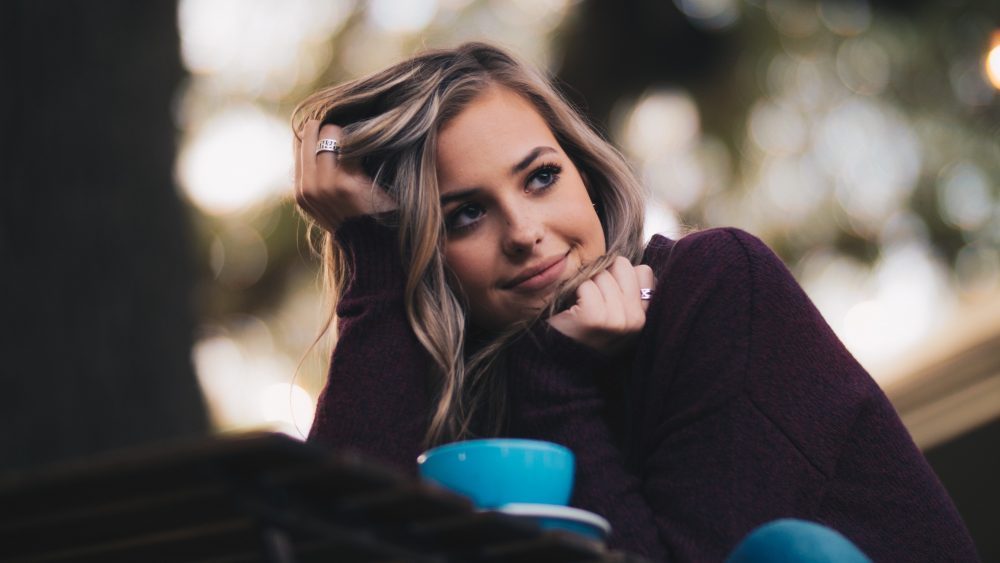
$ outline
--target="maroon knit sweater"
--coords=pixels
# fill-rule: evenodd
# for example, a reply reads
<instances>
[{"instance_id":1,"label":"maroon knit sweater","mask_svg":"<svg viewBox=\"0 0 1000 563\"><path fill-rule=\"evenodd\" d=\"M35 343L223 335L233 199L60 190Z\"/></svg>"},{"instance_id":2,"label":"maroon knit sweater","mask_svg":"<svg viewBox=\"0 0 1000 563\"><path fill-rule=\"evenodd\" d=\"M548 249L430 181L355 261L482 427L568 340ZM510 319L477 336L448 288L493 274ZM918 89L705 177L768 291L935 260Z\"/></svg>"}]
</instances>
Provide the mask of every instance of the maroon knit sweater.
<instances>
[{"instance_id":1,"label":"maroon knit sweater","mask_svg":"<svg viewBox=\"0 0 1000 563\"><path fill-rule=\"evenodd\" d=\"M657 288L635 350L611 359L543 325L513 345L509 362L510 436L550 440L567 446L576 454L577 470L572 505L604 515L614 528L608 545L664 561L719 561L754 527L780 517L798 517L823 523L843 533L876 561L977 561L976 549L955 508L880 389L836 337L782 263L760 240L735 229L713 229L689 235L676 242L657 236L648 244L643 261L657 274ZM339 305L339 338L308 440L339 448L351 448L414 475L432 402L425 379L429 358L407 323L402 300L403 277L395 234L368 217L350 220L336 232L354 272Z\"/></svg>"}]
</instances>

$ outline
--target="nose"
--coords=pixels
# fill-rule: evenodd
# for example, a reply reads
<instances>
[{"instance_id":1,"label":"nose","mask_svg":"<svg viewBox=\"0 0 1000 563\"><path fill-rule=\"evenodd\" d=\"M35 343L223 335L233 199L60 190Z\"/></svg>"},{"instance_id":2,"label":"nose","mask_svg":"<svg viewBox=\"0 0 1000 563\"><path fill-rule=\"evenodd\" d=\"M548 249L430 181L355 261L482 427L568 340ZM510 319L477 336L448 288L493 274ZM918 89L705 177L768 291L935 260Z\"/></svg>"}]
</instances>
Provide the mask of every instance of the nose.
<instances>
[{"instance_id":1,"label":"nose","mask_svg":"<svg viewBox=\"0 0 1000 563\"><path fill-rule=\"evenodd\" d=\"M528 213L521 211L509 213L505 220L505 230L503 242L503 251L512 258L522 257L530 255L534 247L543 241L545 229L542 221Z\"/></svg>"}]
</instances>

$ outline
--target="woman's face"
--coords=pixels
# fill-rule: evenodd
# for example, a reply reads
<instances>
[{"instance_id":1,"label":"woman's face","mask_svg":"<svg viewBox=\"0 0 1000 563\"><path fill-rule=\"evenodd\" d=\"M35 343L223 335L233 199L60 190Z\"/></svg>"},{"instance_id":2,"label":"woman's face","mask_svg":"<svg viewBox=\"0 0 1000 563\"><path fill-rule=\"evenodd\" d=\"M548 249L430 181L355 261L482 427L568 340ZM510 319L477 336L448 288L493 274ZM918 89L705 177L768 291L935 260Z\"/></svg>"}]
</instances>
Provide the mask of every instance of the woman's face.
<instances>
[{"instance_id":1,"label":"woman's face","mask_svg":"<svg viewBox=\"0 0 1000 563\"><path fill-rule=\"evenodd\" d=\"M438 139L437 170L447 234L445 257L468 301L473 325L488 329L500 329L533 315L546 305L561 282L574 275L580 267L606 253L602 226L580 173L562 149L544 120L526 100L506 88L495 87L483 92L441 130Z\"/></svg>"}]
</instances>

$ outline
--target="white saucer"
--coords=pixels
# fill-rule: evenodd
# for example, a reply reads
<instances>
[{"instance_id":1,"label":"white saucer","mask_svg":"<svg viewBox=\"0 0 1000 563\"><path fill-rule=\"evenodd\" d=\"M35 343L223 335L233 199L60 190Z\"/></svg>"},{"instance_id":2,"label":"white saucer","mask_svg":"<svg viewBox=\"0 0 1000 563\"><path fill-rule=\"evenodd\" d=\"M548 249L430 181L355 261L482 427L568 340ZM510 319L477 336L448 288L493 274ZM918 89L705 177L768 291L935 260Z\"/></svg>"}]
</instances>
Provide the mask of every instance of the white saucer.
<instances>
[{"instance_id":1,"label":"white saucer","mask_svg":"<svg viewBox=\"0 0 1000 563\"><path fill-rule=\"evenodd\" d=\"M494 509L507 515L530 518L544 529L558 529L574 532L594 539L605 540L611 531L611 526L606 519L597 514L577 508L558 505L519 503L511 503Z\"/></svg>"}]
</instances>

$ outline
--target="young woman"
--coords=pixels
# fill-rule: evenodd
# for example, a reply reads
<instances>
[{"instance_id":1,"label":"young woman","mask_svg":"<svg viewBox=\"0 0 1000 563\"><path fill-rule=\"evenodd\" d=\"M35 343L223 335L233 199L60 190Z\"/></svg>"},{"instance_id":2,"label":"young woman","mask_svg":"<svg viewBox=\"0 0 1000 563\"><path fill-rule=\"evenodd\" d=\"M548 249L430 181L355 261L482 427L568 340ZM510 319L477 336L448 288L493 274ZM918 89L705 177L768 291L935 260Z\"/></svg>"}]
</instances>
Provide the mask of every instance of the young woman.
<instances>
[{"instance_id":1,"label":"young woman","mask_svg":"<svg viewBox=\"0 0 1000 563\"><path fill-rule=\"evenodd\" d=\"M471 43L452 50L428 52L370 76L316 92L297 109L297 202L325 230L324 255L331 292L337 299L338 339L309 440L338 448L353 448L413 474L417 455L429 445L482 436L529 437L561 443L575 452L578 466L572 505L604 515L614 527L610 545L661 560L721 560L751 528L782 517L808 518L839 530L876 561L973 560L976 554L957 512L879 388L844 348L778 258L755 237L734 229L709 229L674 241L658 236L642 246L643 190L619 153L591 129L540 73L493 46Z\"/></svg>"}]
</instances>

